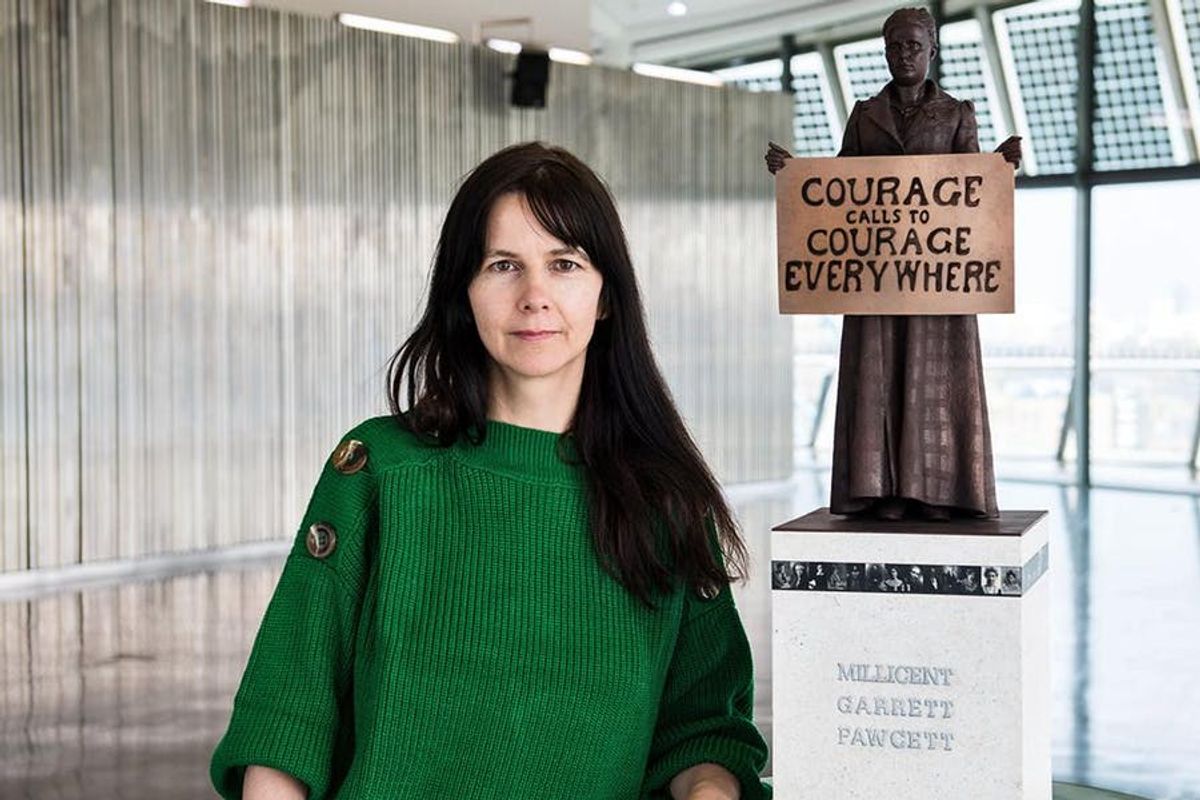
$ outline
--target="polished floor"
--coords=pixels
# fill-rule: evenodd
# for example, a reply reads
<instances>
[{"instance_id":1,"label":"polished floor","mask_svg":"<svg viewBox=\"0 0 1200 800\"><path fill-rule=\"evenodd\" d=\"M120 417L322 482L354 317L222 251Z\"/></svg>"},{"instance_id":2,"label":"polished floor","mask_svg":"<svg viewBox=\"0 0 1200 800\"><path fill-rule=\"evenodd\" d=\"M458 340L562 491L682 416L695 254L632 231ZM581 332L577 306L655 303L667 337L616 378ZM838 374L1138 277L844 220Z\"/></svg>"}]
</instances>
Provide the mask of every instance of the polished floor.
<instances>
[{"instance_id":1,"label":"polished floor","mask_svg":"<svg viewBox=\"0 0 1200 800\"><path fill-rule=\"evenodd\" d=\"M223 728L246 655L275 582L281 557L225 570L0 602L0 799L101 798L212 797L206 773L210 752ZM1050 510L1053 602L1053 764L1055 779L1108 788L1159 800L1200 800L1200 497L1139 491L1095 490L1082 503L1073 491L1052 486L1001 482L998 493L1002 508L1042 508ZM817 471L779 493L733 494L756 563L752 581L739 589L739 604L756 653L758 721L769 739L771 731L770 600L767 541L770 526L822 505L828 489Z\"/></svg>"}]
</instances>

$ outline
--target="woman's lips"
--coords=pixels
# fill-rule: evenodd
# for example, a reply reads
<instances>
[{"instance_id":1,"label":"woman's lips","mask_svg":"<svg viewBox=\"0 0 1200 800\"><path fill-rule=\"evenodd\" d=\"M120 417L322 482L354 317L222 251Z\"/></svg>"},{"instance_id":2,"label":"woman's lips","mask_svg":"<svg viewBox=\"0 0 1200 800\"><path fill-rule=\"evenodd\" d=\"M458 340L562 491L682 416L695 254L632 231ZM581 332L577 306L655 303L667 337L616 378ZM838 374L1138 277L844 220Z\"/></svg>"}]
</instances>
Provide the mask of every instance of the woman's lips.
<instances>
[{"instance_id":1,"label":"woman's lips","mask_svg":"<svg viewBox=\"0 0 1200 800\"><path fill-rule=\"evenodd\" d=\"M524 330L518 331L514 334L524 341L539 341L550 338L558 332L551 330Z\"/></svg>"}]
</instances>

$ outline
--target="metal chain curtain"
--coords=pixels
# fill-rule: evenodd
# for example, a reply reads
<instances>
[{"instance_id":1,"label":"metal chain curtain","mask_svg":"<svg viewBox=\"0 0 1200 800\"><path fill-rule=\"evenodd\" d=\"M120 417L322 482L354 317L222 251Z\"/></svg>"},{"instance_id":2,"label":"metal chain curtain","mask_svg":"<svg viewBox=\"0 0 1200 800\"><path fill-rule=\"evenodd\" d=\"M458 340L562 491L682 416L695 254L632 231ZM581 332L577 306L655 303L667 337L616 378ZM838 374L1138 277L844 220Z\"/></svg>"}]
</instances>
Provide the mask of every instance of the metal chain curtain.
<instances>
[{"instance_id":1,"label":"metal chain curtain","mask_svg":"<svg viewBox=\"0 0 1200 800\"><path fill-rule=\"evenodd\" d=\"M441 217L460 177L478 161L508 143L535 138L566 145L605 176L618 200L635 256L658 356L693 431L723 481L733 483L788 476L792 465L790 325L775 309L773 184L762 168L761 151L768 138L785 139L791 123L788 98L679 84L607 69L553 65L546 110L515 110L506 101L510 57L476 47L430 43L347 29L330 20L175 0L0 0L0 572L190 550L291 536L321 467L342 432L359 419L384 412L384 363L415 321Z\"/></svg>"}]
</instances>

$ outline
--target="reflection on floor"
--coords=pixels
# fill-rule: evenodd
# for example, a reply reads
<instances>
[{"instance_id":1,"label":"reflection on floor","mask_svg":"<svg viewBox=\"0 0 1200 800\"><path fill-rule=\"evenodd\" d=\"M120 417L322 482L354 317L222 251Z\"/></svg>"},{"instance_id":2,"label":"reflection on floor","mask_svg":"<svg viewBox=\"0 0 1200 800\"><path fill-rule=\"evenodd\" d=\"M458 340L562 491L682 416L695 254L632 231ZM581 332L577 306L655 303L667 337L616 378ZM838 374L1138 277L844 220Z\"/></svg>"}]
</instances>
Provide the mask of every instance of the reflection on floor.
<instances>
[{"instance_id":1,"label":"reflection on floor","mask_svg":"<svg viewBox=\"0 0 1200 800\"><path fill-rule=\"evenodd\" d=\"M230 701L282 561L274 560L234 570L0 603L0 799L211 797L206 770L211 750L226 723ZM1168 800L1200 797L1200 498L1098 489L1081 505L1072 489L1002 482L998 495L1003 508L1044 508L1050 510L1053 589L1054 778ZM783 495L735 499L755 564L751 581L737 590L738 603L755 651L757 719L769 739L771 730L769 527L824 504L828 489L820 472L804 476Z\"/></svg>"}]
</instances>

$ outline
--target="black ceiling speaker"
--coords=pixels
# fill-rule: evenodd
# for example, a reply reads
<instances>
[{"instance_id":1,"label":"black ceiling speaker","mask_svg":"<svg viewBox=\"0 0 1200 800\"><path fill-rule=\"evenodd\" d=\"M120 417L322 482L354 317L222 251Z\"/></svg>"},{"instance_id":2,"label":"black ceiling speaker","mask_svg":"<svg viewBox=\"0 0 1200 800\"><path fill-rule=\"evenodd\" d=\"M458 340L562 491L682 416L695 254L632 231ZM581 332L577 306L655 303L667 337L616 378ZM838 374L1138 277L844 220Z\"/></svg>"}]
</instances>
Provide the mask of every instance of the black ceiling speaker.
<instances>
[{"instance_id":1,"label":"black ceiling speaker","mask_svg":"<svg viewBox=\"0 0 1200 800\"><path fill-rule=\"evenodd\" d=\"M511 100L512 106L531 108L545 108L546 87L548 83L550 60L547 51L523 50L517 54L515 71L511 75L513 82Z\"/></svg>"}]
</instances>

